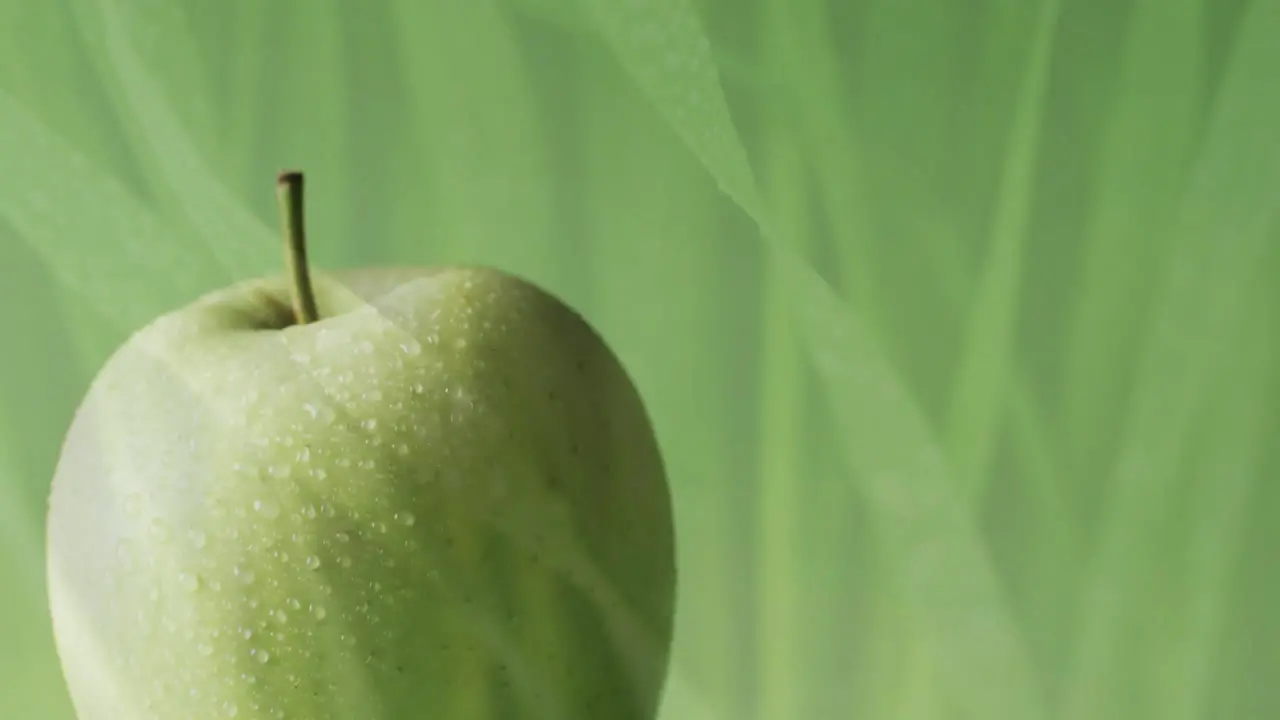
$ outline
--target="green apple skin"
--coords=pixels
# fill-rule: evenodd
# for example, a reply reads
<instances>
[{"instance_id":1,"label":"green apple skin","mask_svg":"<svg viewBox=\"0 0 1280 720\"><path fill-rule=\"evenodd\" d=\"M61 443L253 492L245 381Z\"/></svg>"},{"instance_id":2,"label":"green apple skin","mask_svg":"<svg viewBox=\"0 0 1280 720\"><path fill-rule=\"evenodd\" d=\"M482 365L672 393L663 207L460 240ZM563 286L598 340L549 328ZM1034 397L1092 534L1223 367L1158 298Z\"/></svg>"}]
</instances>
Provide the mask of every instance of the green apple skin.
<instances>
[{"instance_id":1,"label":"green apple skin","mask_svg":"<svg viewBox=\"0 0 1280 720\"><path fill-rule=\"evenodd\" d=\"M57 648L80 720L272 719L332 720L653 720L667 673L676 581L672 508L662 459L642 402L616 357L576 313L533 285L493 269L462 268L372 269L316 277L321 322L293 324L286 278L248 281L209 295L144 327L114 354L93 382L68 432L52 486L48 519L48 587Z\"/></svg>"}]
</instances>

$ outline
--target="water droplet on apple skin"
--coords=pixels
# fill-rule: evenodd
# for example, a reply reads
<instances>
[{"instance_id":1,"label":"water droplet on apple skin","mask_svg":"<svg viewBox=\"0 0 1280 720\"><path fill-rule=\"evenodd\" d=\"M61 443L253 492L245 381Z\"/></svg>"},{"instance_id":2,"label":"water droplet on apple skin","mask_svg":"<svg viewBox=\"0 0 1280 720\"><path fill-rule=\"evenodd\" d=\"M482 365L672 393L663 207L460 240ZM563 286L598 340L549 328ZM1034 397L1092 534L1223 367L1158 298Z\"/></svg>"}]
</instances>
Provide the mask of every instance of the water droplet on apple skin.
<instances>
[{"instance_id":1,"label":"water droplet on apple skin","mask_svg":"<svg viewBox=\"0 0 1280 720\"><path fill-rule=\"evenodd\" d=\"M378 555L369 560L363 551L352 547L351 554L357 563L357 567L368 568L370 572L377 572L378 567L388 559ZM263 631L264 633L258 640L259 645L272 654L272 658L276 660L277 667L281 665L286 661L287 652L283 653L270 643L276 642L269 631ZM384 506L376 510L368 510L362 519L361 527L373 517L381 517L394 529L398 520L388 507ZM248 520L239 524L244 531L242 542L248 543L256 528L261 526L260 521L256 519L255 511L250 511ZM309 556L304 545L295 541L295 547L290 548L295 558L294 563L294 568L301 568ZM297 462L295 466L297 471L296 475L300 480L304 487L311 487L306 484L309 478L314 478L315 474L310 467L304 467L302 462ZM390 552L394 552L403 542L411 542L404 539L411 534L400 530L398 535L392 539L384 541ZM278 496L290 511L302 504L297 500L302 496L292 496L282 491ZM383 425L382 429L385 433L394 428L394 432L401 432L399 424L388 416L383 415L378 417ZM335 472L336 478L328 487L331 491L345 490L347 481L340 473ZM255 560L251 564L259 573L259 588L265 582L270 571L263 565ZM394 442L398 435L388 434L386 444L387 450L393 450L397 453L401 452L401 448L405 444ZM217 536L219 524L212 524L207 526L210 532L215 533L214 544L223 546L227 545L221 538ZM321 553L327 564L333 566L336 555L327 548ZM294 616L293 626L297 627L299 623L298 617L309 619L317 614L308 606L307 614ZM337 596L330 595L332 601L340 604L333 606L335 614L342 612L343 600ZM259 616L266 617L272 601L264 598L263 605L264 609L260 611ZM413 424L403 430L405 439L409 437L411 433L417 433L417 425ZM245 662L243 655L244 644L233 649L238 660ZM303 418L304 427L314 430L316 426L313 421L317 418ZM364 383L362 377L353 388L353 395L360 393L360 384ZM175 524L175 537L181 537L181 524ZM237 502L248 509L249 505L244 503L245 496L241 495ZM185 693L186 689L180 686L176 691L180 696ZM339 514L345 517L346 513L346 507L339 506L341 509ZM286 537L289 531L299 529L287 524ZM274 709L269 705L261 711L265 713L270 712ZM363 463L364 461L360 455L354 455L353 459ZM295 442L294 447L300 447L304 441L300 439ZM263 670L260 675L265 678L269 671ZM234 591L227 595L237 600ZM325 462L331 462L331 458L325 457ZM288 517L292 518L297 513L290 513ZM395 456L388 453L388 459ZM145 524L142 531L145 538ZM328 466L333 472L333 465ZM317 594L317 597L324 597L324 595ZM393 428L386 427L389 423ZM253 713L249 714L255 716L260 716ZM272 441L279 441L279 437ZM364 637L359 634L355 637ZM337 496L330 494L331 498ZM187 647L194 647L194 642L193 644ZM292 522L286 519L286 523ZM233 585L229 581L227 585ZM422 364L427 365L430 361ZM391 391L387 390L389 396ZM280 487L276 485L273 489ZM410 402L417 402L415 399ZM245 712L248 709L246 704ZM229 511L231 506L227 506ZM413 533L416 537L418 533ZM425 536L422 536L425 542Z\"/></svg>"},{"instance_id":2,"label":"water droplet on apple skin","mask_svg":"<svg viewBox=\"0 0 1280 720\"><path fill-rule=\"evenodd\" d=\"M128 494L125 498L123 507L126 515L132 517L139 516L144 500L142 493L135 491Z\"/></svg>"},{"instance_id":3,"label":"water droplet on apple skin","mask_svg":"<svg viewBox=\"0 0 1280 720\"><path fill-rule=\"evenodd\" d=\"M166 521L158 517L152 519L150 526L150 535L155 541L162 544L168 542L171 537L171 532Z\"/></svg>"},{"instance_id":4,"label":"water droplet on apple skin","mask_svg":"<svg viewBox=\"0 0 1280 720\"><path fill-rule=\"evenodd\" d=\"M117 558L122 568L126 570L132 569L135 557L133 543L127 539L119 539L116 545Z\"/></svg>"},{"instance_id":5,"label":"water droplet on apple skin","mask_svg":"<svg viewBox=\"0 0 1280 720\"><path fill-rule=\"evenodd\" d=\"M280 504L273 499L267 498L263 498L254 501L253 507L256 512L264 518L268 520L273 520L279 516L281 511Z\"/></svg>"}]
</instances>

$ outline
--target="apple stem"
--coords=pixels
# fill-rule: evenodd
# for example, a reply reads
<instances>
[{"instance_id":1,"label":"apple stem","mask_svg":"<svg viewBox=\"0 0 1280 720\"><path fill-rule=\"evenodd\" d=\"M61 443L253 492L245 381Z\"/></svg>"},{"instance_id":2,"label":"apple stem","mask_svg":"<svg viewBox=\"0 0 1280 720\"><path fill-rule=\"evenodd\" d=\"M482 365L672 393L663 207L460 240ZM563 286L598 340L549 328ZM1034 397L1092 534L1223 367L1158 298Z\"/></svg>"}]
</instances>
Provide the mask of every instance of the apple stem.
<instances>
[{"instance_id":1,"label":"apple stem","mask_svg":"<svg viewBox=\"0 0 1280 720\"><path fill-rule=\"evenodd\" d=\"M311 281L307 258L304 216L304 190L303 173L296 171L284 171L277 176L277 194L282 217L286 248L286 258L292 280L292 304L297 324L304 325L319 320L319 313Z\"/></svg>"}]
</instances>

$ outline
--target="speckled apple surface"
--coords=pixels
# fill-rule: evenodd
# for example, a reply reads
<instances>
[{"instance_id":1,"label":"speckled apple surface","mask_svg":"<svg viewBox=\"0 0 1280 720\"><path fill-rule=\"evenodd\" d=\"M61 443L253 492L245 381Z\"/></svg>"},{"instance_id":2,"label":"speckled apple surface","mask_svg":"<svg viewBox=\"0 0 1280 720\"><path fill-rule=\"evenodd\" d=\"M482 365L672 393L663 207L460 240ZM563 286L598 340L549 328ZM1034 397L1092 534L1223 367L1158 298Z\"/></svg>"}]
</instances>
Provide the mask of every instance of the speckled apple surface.
<instances>
[{"instance_id":1,"label":"speckled apple surface","mask_svg":"<svg viewBox=\"0 0 1280 720\"><path fill-rule=\"evenodd\" d=\"M206 296L137 332L102 368L72 422L54 478L48 517L49 594L59 655L80 720L259 718L319 720L653 719L660 700L671 639L676 575L671 501L660 452L641 400L617 358L578 314L534 286L494 269L366 269L315 278L321 322L293 325L286 278L249 281Z\"/></svg>"}]
</instances>

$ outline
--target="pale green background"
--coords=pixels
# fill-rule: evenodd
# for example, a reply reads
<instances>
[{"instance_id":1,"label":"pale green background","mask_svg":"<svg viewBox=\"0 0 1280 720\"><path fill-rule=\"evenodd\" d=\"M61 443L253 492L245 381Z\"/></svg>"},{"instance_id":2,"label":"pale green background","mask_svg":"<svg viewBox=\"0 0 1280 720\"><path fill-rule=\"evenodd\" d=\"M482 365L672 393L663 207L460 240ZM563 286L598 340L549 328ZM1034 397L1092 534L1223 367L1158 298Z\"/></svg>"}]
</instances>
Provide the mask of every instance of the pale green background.
<instances>
[{"instance_id":1,"label":"pale green background","mask_svg":"<svg viewBox=\"0 0 1280 720\"><path fill-rule=\"evenodd\" d=\"M0 719L69 719L43 599L42 508L62 435L91 375L132 329L216 286L280 268L271 179L282 165L307 170L313 259L322 266L477 261L529 275L579 307L625 358L650 406L670 465L678 516L681 572L677 648L663 720L1141 720L1263 720L1280 717L1280 376L1276 364L1280 327L1280 0L680 0L0 0Z\"/></svg>"}]
</instances>

